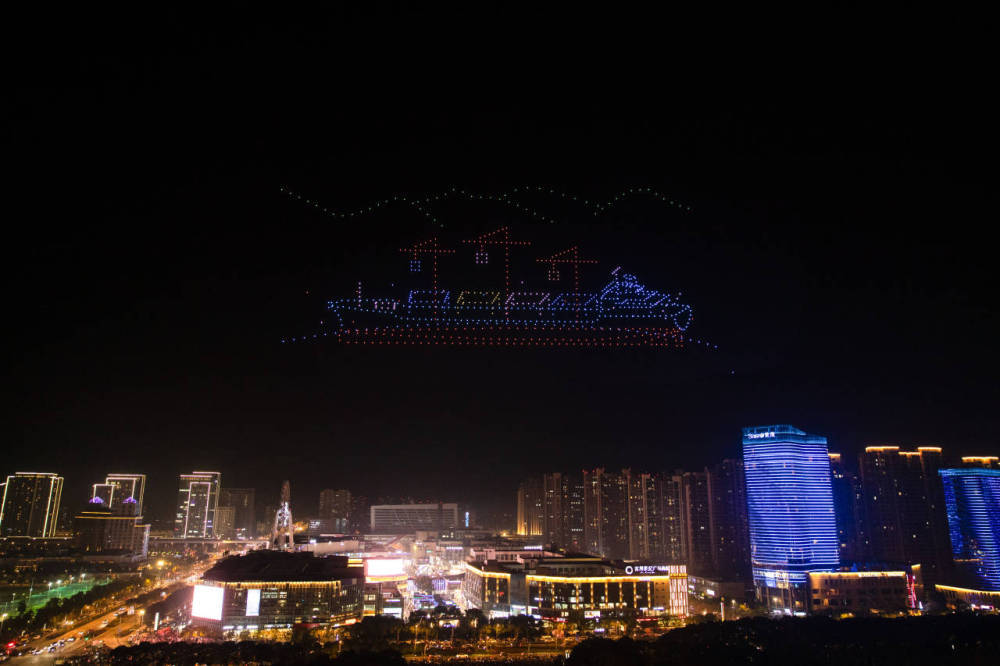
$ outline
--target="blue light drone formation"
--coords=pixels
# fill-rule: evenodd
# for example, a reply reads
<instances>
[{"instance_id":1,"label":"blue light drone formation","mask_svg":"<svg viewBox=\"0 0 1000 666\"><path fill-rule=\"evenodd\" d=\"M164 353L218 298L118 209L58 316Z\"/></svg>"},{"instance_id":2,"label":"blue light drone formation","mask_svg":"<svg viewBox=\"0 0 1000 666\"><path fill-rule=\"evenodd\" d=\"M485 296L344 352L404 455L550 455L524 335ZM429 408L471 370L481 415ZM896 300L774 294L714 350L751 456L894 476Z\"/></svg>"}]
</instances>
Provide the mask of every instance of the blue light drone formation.
<instances>
[{"instance_id":1,"label":"blue light drone formation","mask_svg":"<svg viewBox=\"0 0 1000 666\"><path fill-rule=\"evenodd\" d=\"M440 285L439 258L459 251L445 247L434 237L399 250L407 259L411 274L429 271L430 289L410 289L405 297L386 296L370 298L362 296L360 282L355 296L327 301L326 329L307 335L285 339L281 342L297 342L327 338L349 345L430 345L464 347L578 347L615 348L638 347L681 349L689 345L713 348L717 347L686 335L694 317L691 306L680 301L680 294L663 293L643 286L636 277L615 267L607 283L596 292L580 292L581 266L598 263L584 258L577 246L535 260L548 267L548 281L559 282L565 271L572 283L568 291L526 290L511 288L510 248L530 246L530 241L513 239L507 226L465 241L475 265L490 264L490 248L498 248L502 254L504 283L495 290L454 289Z\"/></svg>"}]
</instances>

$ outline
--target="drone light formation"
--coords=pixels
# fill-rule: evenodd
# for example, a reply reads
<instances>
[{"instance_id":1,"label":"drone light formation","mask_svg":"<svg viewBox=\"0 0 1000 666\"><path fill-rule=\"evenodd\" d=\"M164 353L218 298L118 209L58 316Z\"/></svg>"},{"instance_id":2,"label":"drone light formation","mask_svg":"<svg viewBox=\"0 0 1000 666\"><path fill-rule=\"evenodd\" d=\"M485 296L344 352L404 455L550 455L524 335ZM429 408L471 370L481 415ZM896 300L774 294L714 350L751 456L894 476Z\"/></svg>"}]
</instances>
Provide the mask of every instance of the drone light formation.
<instances>
[{"instance_id":1,"label":"drone light formation","mask_svg":"<svg viewBox=\"0 0 1000 666\"><path fill-rule=\"evenodd\" d=\"M692 307L680 300L680 296L647 288L636 277L615 267L608 282L597 292L581 292L581 266L597 264L596 260L584 258L576 245L535 261L548 265L548 280L559 283L565 267L571 272L572 290L563 292L512 289L510 263L511 248L531 246L530 241L513 239L507 226L462 242L471 248L475 265L489 265L491 248L500 248L503 254L503 289L449 289L440 285L439 258L458 251L444 247L435 237L398 250L408 258L410 273L422 273L429 268L431 289L410 289L405 299L396 296L364 297L360 282L355 295L327 301L326 329L307 335L282 339L282 343L331 338L346 345L430 345L460 347L532 347L615 348L641 347L680 349L690 345L718 348L686 334L693 319Z\"/></svg>"}]
</instances>

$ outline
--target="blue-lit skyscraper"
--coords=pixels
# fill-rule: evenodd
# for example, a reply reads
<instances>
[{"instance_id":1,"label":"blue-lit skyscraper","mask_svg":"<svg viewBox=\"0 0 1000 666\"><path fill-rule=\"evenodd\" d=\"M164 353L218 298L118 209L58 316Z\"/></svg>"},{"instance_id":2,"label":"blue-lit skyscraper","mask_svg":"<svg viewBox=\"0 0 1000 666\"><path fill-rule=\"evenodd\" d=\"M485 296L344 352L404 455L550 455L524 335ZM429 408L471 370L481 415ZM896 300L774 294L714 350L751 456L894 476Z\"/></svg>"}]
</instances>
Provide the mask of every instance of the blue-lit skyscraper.
<instances>
[{"instance_id":1,"label":"blue-lit skyscraper","mask_svg":"<svg viewBox=\"0 0 1000 666\"><path fill-rule=\"evenodd\" d=\"M831 571L839 567L838 538L831 483L830 465L826 437L807 434L789 424L743 428L743 449L751 549L752 573L759 600L773 611L801 614L809 611L808 572Z\"/></svg>"},{"instance_id":2,"label":"blue-lit skyscraper","mask_svg":"<svg viewBox=\"0 0 1000 666\"><path fill-rule=\"evenodd\" d=\"M969 468L939 470L943 485L946 511L954 560L956 564L971 575L981 589L1000 592L1000 469Z\"/></svg>"}]
</instances>

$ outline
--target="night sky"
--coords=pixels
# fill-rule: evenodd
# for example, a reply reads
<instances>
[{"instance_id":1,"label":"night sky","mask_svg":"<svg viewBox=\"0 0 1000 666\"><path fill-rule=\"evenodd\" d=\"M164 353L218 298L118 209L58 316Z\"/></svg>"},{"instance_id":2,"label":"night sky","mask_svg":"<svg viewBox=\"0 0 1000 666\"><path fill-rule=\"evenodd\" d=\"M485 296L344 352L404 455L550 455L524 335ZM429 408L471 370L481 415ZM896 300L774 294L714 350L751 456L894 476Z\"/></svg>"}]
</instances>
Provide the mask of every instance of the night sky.
<instances>
[{"instance_id":1,"label":"night sky","mask_svg":"<svg viewBox=\"0 0 1000 666\"><path fill-rule=\"evenodd\" d=\"M600 466L656 471L699 467L739 453L741 426L781 422L829 436L831 449L853 454L868 443L939 444L950 454L998 454L998 325L992 220L979 160L986 138L986 95L938 66L859 56L775 70L691 52L681 60L649 43L645 53L608 55L585 35L551 44L540 25L513 41L503 29L519 23L500 14L438 18L389 10L321 16L264 14L226 4L200 15L62 16L54 26L29 17L24 27L45 35L22 49L9 85L5 136L15 168L4 252L9 367L3 403L4 474L22 470L56 471L66 476L65 503L84 499L86 488L112 470L146 472L153 518L169 516L178 472L218 468L226 486L255 486L262 504L290 478L294 510L311 514L321 487L347 487L359 493L512 505L515 483L526 474ZM314 330L326 299L353 294L360 279L367 295L404 295L412 280L397 249L436 234L449 246L503 224L532 241L518 279L546 289L544 270L530 261L575 244L601 264L584 271L584 286L594 291L618 265L654 289L683 292L696 311L691 333L719 345L715 352L340 347L330 343L281 345L281 338ZM544 185L601 201L628 187L652 187L693 208L687 213L639 195L600 215L546 195L522 198L559 222L544 225L497 204L457 201L435 206L443 230L402 204L347 222L324 216L283 195L282 185L340 211L396 194L423 195L456 187L497 194L522 185ZM441 262L443 284L470 271L469 252ZM460 38L445 27L464 22Z\"/></svg>"}]
</instances>

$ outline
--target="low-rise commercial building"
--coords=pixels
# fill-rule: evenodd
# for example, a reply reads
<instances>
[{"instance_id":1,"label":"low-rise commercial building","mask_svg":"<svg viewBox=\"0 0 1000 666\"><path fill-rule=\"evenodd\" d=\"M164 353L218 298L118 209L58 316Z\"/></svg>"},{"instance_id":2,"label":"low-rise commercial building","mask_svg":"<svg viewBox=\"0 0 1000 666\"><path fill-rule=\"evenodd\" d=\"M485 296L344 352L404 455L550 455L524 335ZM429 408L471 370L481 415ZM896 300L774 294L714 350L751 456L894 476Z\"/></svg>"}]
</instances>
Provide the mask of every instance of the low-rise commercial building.
<instances>
[{"instance_id":1,"label":"low-rise commercial building","mask_svg":"<svg viewBox=\"0 0 1000 666\"><path fill-rule=\"evenodd\" d=\"M934 589L944 597L946 604L951 608L960 608L964 606L974 609L995 610L1000 609L1000 591L992 591L937 584Z\"/></svg>"},{"instance_id":2,"label":"low-rise commercial building","mask_svg":"<svg viewBox=\"0 0 1000 666\"><path fill-rule=\"evenodd\" d=\"M850 572L809 572L809 585L811 592L810 613L815 614L827 613L834 614L903 613L916 607L917 603L913 576L904 571L854 571Z\"/></svg>"},{"instance_id":3,"label":"low-rise commercial building","mask_svg":"<svg viewBox=\"0 0 1000 666\"><path fill-rule=\"evenodd\" d=\"M518 562L491 561L467 563L462 592L466 607L479 609L491 617L526 614L554 621L577 621L588 618L634 616L643 617L688 615L686 565L669 565L621 564L595 557L572 556L534 559Z\"/></svg>"},{"instance_id":4,"label":"low-rise commercial building","mask_svg":"<svg viewBox=\"0 0 1000 666\"><path fill-rule=\"evenodd\" d=\"M195 587L192 608L192 617L195 623L225 631L252 631L271 628L284 628L303 623L337 626L357 622L362 616L362 596L365 584L364 568L350 566L347 557L314 557L312 553L294 553L278 551L254 551L245 555L227 557L205 573L200 584Z\"/></svg>"}]
</instances>

